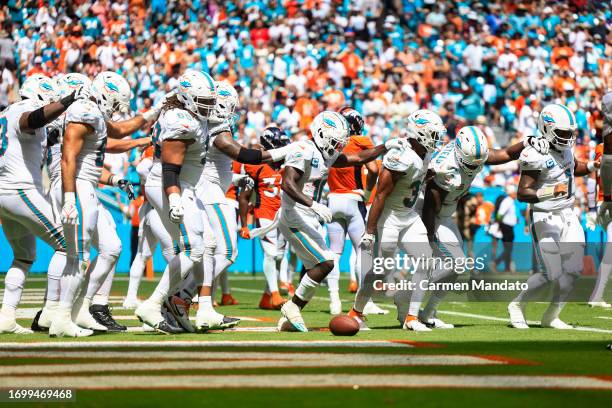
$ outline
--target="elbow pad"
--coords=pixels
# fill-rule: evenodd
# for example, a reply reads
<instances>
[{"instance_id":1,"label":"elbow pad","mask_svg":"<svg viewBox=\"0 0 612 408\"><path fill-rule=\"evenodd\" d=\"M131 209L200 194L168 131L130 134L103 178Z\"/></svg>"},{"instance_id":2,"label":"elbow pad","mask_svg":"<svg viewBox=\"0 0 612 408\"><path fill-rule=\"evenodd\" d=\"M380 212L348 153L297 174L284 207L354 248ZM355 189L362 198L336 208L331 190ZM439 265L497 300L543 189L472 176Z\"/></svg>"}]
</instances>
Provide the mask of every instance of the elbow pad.
<instances>
[{"instance_id":1,"label":"elbow pad","mask_svg":"<svg viewBox=\"0 0 612 408\"><path fill-rule=\"evenodd\" d=\"M261 164L262 160L262 151L254 149L241 147L239 153L237 157L237 161L244 164Z\"/></svg>"},{"instance_id":2,"label":"elbow pad","mask_svg":"<svg viewBox=\"0 0 612 408\"><path fill-rule=\"evenodd\" d=\"M28 128L32 129L36 129L41 128L47 125L47 123L44 112L44 106L29 113L27 121Z\"/></svg>"},{"instance_id":3,"label":"elbow pad","mask_svg":"<svg viewBox=\"0 0 612 408\"><path fill-rule=\"evenodd\" d=\"M166 163L162 163L162 177L163 185L164 189L174 186L180 187L179 182L179 178L182 166L174 164Z\"/></svg>"}]
</instances>

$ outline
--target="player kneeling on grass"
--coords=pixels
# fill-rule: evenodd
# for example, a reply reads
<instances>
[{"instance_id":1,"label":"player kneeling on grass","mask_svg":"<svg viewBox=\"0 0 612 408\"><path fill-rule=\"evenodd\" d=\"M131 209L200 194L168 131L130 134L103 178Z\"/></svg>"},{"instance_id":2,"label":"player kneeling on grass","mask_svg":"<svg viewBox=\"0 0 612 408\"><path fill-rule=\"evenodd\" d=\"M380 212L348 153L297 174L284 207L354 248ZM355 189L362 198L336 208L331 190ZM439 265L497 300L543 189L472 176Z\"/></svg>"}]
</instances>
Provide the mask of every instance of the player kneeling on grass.
<instances>
[{"instance_id":1,"label":"player kneeling on grass","mask_svg":"<svg viewBox=\"0 0 612 408\"><path fill-rule=\"evenodd\" d=\"M349 126L345 119L336 112L324 111L315 117L311 125L312 140L296 143L285 159L285 169L282 182L281 209L278 226L281 232L303 263L306 271L292 299L284 304L281 310L282 316L278 324L279 330L294 330L308 332L300 311L313 297L317 288L334 267L334 255L327 247L325 239L318 230L320 225L319 220L329 224L332 217L330 209L317 202L330 166L343 167L364 164L383 154L389 149L402 147L405 142L399 139L393 139L382 145L356 153L346 154L340 153L349 141Z\"/></svg>"},{"instance_id":2,"label":"player kneeling on grass","mask_svg":"<svg viewBox=\"0 0 612 408\"><path fill-rule=\"evenodd\" d=\"M523 310L526 302L534 291L552 282L554 286L552 302L546 310L541 320L541 326L559 329L572 329L573 327L562 321L559 315L574 286L575 281L582 271L585 242L585 236L579 220L574 211L575 176L584 176L594 171L598 164L593 162L585 163L575 160L573 149L575 145L577 125L575 117L565 105L551 104L544 108L538 117L538 128L541 135L549 141L551 148L547 154L542 154L531 148L524 149L520 157L521 176L518 189L518 200L529 203L532 223L531 229L536 251L543 270L532 275L527 281L528 288L520 293L508 307L512 326L519 329L528 329Z\"/></svg>"},{"instance_id":3,"label":"player kneeling on grass","mask_svg":"<svg viewBox=\"0 0 612 408\"><path fill-rule=\"evenodd\" d=\"M422 205L422 219L427 229L430 243L437 249L440 256L452 258L458 264L465 256L463 249L463 239L453 218L458 203L463 196L468 193L474 179L486 164L493 165L506 163L518 159L521 153L526 147L530 146L542 154L547 154L550 144L541 137L529 136L523 141L502 149L489 149L486 137L478 127L466 126L459 130L454 142L447 144L433 157L430 169L434 174L427 184ZM419 315L419 319L431 328L454 328L452 324L446 323L436 317L435 311L447 292L436 289L431 295L428 303ZM458 276L454 268L441 268L433 271L430 282L455 282Z\"/></svg>"}]
</instances>

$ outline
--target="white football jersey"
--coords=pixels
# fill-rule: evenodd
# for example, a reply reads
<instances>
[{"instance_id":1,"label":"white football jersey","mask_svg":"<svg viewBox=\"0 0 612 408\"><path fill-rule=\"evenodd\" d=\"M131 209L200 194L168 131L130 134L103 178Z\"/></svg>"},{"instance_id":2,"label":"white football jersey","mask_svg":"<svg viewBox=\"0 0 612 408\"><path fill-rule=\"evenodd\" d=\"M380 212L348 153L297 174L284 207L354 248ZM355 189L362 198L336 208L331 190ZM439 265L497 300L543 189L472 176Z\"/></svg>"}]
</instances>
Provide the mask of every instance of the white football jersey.
<instances>
[{"instance_id":1,"label":"white football jersey","mask_svg":"<svg viewBox=\"0 0 612 408\"><path fill-rule=\"evenodd\" d=\"M20 131L19 120L24 113L33 111L40 107L34 102L26 99L11 105L0 113L0 189L20 189L37 188L42 191L42 174L41 169L43 161L43 154L46 144L46 132L45 128L36 129L33 134Z\"/></svg>"},{"instance_id":2,"label":"white football jersey","mask_svg":"<svg viewBox=\"0 0 612 408\"><path fill-rule=\"evenodd\" d=\"M206 184L206 189L205 194L199 197L204 204L224 203L226 200L225 195L231 184L233 175L232 166L233 160L214 145L214 141L217 135L224 132L231 132L230 128L227 122L210 123L209 137L209 147L199 185Z\"/></svg>"},{"instance_id":3,"label":"white football jersey","mask_svg":"<svg viewBox=\"0 0 612 408\"><path fill-rule=\"evenodd\" d=\"M387 198L385 202L385 209L391 209L401 211L413 210L418 198L420 190L427 172L430 156L428 153L423 161L419 156L409 145L402 149L392 149L384 155L382 164L386 168L393 171L404 173L397 181L393 191Z\"/></svg>"},{"instance_id":4,"label":"white football jersey","mask_svg":"<svg viewBox=\"0 0 612 408\"><path fill-rule=\"evenodd\" d=\"M432 157L430 167L435 173L433 181L439 187L447 192L442 204L438 216L443 217L452 216L456 209L459 199L467 193L474 179L480 170L475 171L473 175L468 175L457 162L454 149L455 147L454 142L446 145Z\"/></svg>"},{"instance_id":5,"label":"white football jersey","mask_svg":"<svg viewBox=\"0 0 612 408\"><path fill-rule=\"evenodd\" d=\"M312 140L296 142L292 144L293 148L285 158L285 167L293 167L298 169L303 172L303 177L298 181L298 186L304 194L311 198L315 201L319 200L331 166L336 160L339 154L332 157L328 160L325 160ZM281 196L281 206L285 209L297 209L309 213L313 212L310 208L296 202L282 191Z\"/></svg>"},{"instance_id":6,"label":"white football jersey","mask_svg":"<svg viewBox=\"0 0 612 408\"><path fill-rule=\"evenodd\" d=\"M163 140L193 140L194 142L188 145L185 155L180 174L180 181L186 187L195 188L200 178L207 153L209 140L208 125L207 121L202 121L197 119L187 111L182 109L174 108L163 112L155 124L152 136L155 151L154 156L154 163L147 178L146 186L157 187L162 186L161 148Z\"/></svg>"},{"instance_id":7,"label":"white football jersey","mask_svg":"<svg viewBox=\"0 0 612 408\"><path fill-rule=\"evenodd\" d=\"M521 171L528 171L532 170L539 171L539 175L534 188L538 189L544 187L553 186L560 183L564 183L568 185L568 192L567 196L555 198L540 202L531 204L531 207L536 211L554 211L569 208L573 208L575 187L574 170L575 163L573 150L568 150L558 151L552 147L546 155L541 154L531 147L528 147L523 150L519 159Z\"/></svg>"},{"instance_id":8,"label":"white football jersey","mask_svg":"<svg viewBox=\"0 0 612 408\"><path fill-rule=\"evenodd\" d=\"M77 156L77 165L76 178L94 183L98 183L104 163L104 158L107 141L107 128L105 119L97 104L90 100L78 100L71 105L66 112L66 127L71 123L83 123L92 127L94 132L87 135L85 139L81 150Z\"/></svg>"}]
</instances>

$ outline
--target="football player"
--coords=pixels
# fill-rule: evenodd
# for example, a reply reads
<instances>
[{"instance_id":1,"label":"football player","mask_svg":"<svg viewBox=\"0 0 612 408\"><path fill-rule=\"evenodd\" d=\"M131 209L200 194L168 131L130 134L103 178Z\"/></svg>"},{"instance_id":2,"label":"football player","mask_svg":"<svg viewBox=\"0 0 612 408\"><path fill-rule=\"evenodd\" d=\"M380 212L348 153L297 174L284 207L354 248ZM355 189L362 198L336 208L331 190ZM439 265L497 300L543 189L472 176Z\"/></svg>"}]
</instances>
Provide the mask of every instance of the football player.
<instances>
[{"instance_id":1,"label":"football player","mask_svg":"<svg viewBox=\"0 0 612 408\"><path fill-rule=\"evenodd\" d=\"M245 165L245 171L254 182L254 188L246 188L239 194L239 205L241 225L240 236L245 239L250 239L250 233L247 223L247 218L251 196L255 193L253 213L255 217L256 227L266 227L273 223L280 206L280 190L281 182L280 163L257 165ZM278 229L274 228L261 237L261 244L264 252L263 269L266 282L266 286L259 304L259 308L269 310L280 309L286 301L279 293L278 282L279 277L278 272L283 251L280 250ZM270 126L264 130L259 140L261 148L268 150L285 146L289 141L283 137L283 132L279 127Z\"/></svg>"},{"instance_id":2,"label":"football player","mask_svg":"<svg viewBox=\"0 0 612 408\"><path fill-rule=\"evenodd\" d=\"M113 72L107 71L99 74L95 77L91 87L92 98L73 104L66 113L61 155L61 188L63 193L61 211L61 218L66 238L68 261L60 283L60 301L55 310L49 330L50 337L78 337L91 335L93 330L80 328L73 320L72 311L85 274L89 267L90 249L97 230L99 217L105 217L97 198L96 187L101 177L107 143L107 138L119 139L131 134L156 117L157 113L139 115L121 122L111 122L114 112L128 112L131 93L129 85L123 77ZM104 272L99 275L105 278L114 265L115 256L105 260L101 259L96 263ZM87 324L96 327L87 307L87 313L82 313ZM78 315L81 308L74 308Z\"/></svg>"},{"instance_id":3,"label":"football player","mask_svg":"<svg viewBox=\"0 0 612 408\"><path fill-rule=\"evenodd\" d=\"M330 314L336 315L341 313L341 304L338 291L339 269L339 259L344 250L346 236L348 235L355 253L354 272L355 276L354 280L361 283L361 252L359 248L359 242L365 230L366 204L375 185L378 175L378 167L375 161L371 161L362 166L339 168L330 167L328 182L329 187L328 204L333 216L333 222L327 225L330 248L337 256L334 269L327 279L330 292ZM375 147L370 138L362 135L364 123L362 116L355 110L349 107L343 107L339 112L348 121L350 132L350 139L342 153L354 153ZM371 301L364 307L364 314L387 314L388 310L382 310ZM362 176L362 167L367 167L366 186L363 185Z\"/></svg>"},{"instance_id":4,"label":"football player","mask_svg":"<svg viewBox=\"0 0 612 408\"><path fill-rule=\"evenodd\" d=\"M349 141L349 126L343 116L336 112L325 111L318 114L311 124L312 140L290 144L291 150L285 160L285 168L282 181L281 209L278 225L281 232L303 263L306 271L292 299L285 303L281 309L282 316L278 323L278 330L296 330L302 332L308 331L301 314L301 309L311 300L320 284L333 269L335 256L328 248L324 238L319 231L320 226L319 219L326 223L332 222L331 210L318 202L330 167L347 167L365 164L391 149L404 146L404 141L396 138L374 148L346 154L341 152Z\"/></svg>"},{"instance_id":5,"label":"football player","mask_svg":"<svg viewBox=\"0 0 612 408\"><path fill-rule=\"evenodd\" d=\"M547 154L549 146L545 139L531 136L525 140L502 149L489 149L486 135L476 126L467 126L460 129L454 141L448 144L435 154L431 162L430 169L434 174L425 187L424 199L420 202L422 209L422 220L427 230L430 242L442 256L458 260L465 258L462 237L453 219L459 201L469 190L474 179L486 164L491 165L502 164L512 160L517 160L525 147L532 146L542 154ZM445 294L444 290L437 290L432 293L427 305L419 315L419 320L429 327L440 328L454 328L452 324L445 323L434 314ZM453 268L433 271L431 282L452 282L457 279L457 274ZM404 321L404 316L400 316L400 321Z\"/></svg>"},{"instance_id":6,"label":"football player","mask_svg":"<svg viewBox=\"0 0 612 408\"><path fill-rule=\"evenodd\" d=\"M392 259L399 248L413 259L429 260L432 255L426 229L414 206L417 200L421 186L425 179L431 154L435 151L447 131L440 117L430 110L416 110L408 117L407 128L408 143L400 148L391 150L383 157L383 167L378 180L376 193L369 213L365 232L361 239L360 245L362 250L373 256L380 256ZM422 293L415 290L412 296L407 296L407 291L398 291L394 297L400 315L405 304L410 300L409 309L403 324L404 330L425 331L431 330L417 319ZM373 268L369 268L357 293L354 305L349 314L357 320L362 328L366 329L363 313L364 307L370 299L373 289L373 284L378 275ZM412 281L417 285L426 278L430 271L429 264L422 262L415 266ZM376 240L377 248L373 249Z\"/></svg>"},{"instance_id":7,"label":"football player","mask_svg":"<svg viewBox=\"0 0 612 408\"><path fill-rule=\"evenodd\" d=\"M512 326L518 329L528 329L524 314L525 303L533 292L552 281L554 287L552 301L542 317L540 326L558 329L573 329L558 317L566 300L583 268L583 261L585 238L580 222L573 210L574 205L575 177L587 175L596 169L596 162L583 163L575 159L573 150L576 140L576 120L573 114L565 105L551 104L543 108L538 118L538 129L541 135L549 141L551 148L547 154L541 154L531 147L521 152L520 161L521 176L518 188L518 200L530 203L531 232L542 270L530 276L527 282L528 288L520 293L508 306Z\"/></svg>"},{"instance_id":8,"label":"football player","mask_svg":"<svg viewBox=\"0 0 612 408\"><path fill-rule=\"evenodd\" d=\"M61 225L55 222L50 204L43 196L42 175L43 153L46 142L46 126L58 117L76 101L88 98L87 89L79 88L73 93L58 100L59 94L56 83L51 79L43 75L35 74L25 80L19 92L22 100L11 105L0 113L0 218L4 233L13 251L14 259L5 277L5 287L0 316L0 333L28 334L32 332L16 323L16 309L20 300L27 273L35 259L36 251L35 237L38 236L55 250L48 268L48 291L62 275L66 262L66 244Z\"/></svg>"}]
</instances>

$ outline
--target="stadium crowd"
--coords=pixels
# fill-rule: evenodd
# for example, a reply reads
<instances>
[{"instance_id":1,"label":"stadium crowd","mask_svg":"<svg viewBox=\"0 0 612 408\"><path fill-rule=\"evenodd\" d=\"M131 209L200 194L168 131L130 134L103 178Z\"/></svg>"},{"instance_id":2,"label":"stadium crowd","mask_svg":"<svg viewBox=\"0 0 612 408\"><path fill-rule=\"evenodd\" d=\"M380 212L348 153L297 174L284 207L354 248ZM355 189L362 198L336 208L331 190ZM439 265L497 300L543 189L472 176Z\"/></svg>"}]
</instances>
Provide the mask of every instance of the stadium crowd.
<instances>
[{"instance_id":1,"label":"stadium crowd","mask_svg":"<svg viewBox=\"0 0 612 408\"><path fill-rule=\"evenodd\" d=\"M309 0L212 1L196 0L8 0L0 9L0 108L16 99L18 86L31 73L83 72L92 76L106 69L124 74L133 88L132 110L144 110L175 86L177 76L187 68L203 69L219 80L229 80L239 92L241 105L236 135L243 144L254 142L266 126L275 121L296 139L307 137L306 129L318 111L352 105L366 118L365 131L376 143L401 134L403 117L420 107L438 111L447 125L449 139L464 123L480 125L494 148L537 131L534 113L551 101L565 104L574 111L579 126L579 158L593 157L596 143L601 141L602 119L599 112L601 94L612 87L612 7L610 1L493 1ZM513 164L483 172L475 187L513 185L517 167ZM139 159L139 151L130 155L107 155L107 166L138 184L135 166ZM586 193L579 197L586 204Z\"/></svg>"}]
</instances>

